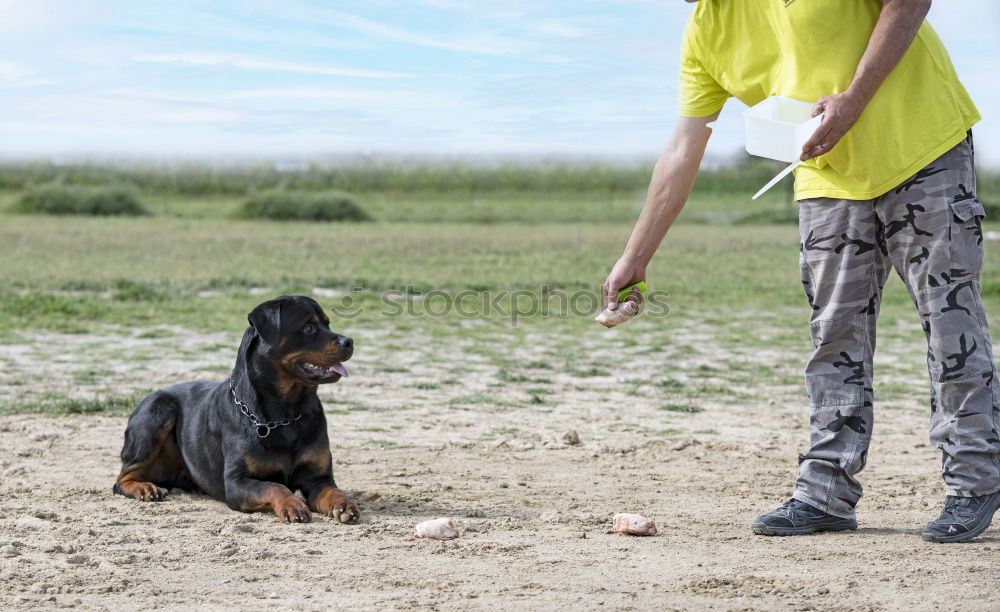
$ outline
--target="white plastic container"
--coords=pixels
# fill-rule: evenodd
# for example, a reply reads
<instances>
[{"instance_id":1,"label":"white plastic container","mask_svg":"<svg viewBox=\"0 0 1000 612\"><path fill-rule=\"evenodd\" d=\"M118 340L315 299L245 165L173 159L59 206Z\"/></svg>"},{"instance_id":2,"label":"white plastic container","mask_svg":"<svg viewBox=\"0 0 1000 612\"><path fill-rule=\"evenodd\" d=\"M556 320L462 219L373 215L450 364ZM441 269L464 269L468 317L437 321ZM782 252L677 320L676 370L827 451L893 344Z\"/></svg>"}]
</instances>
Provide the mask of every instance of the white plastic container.
<instances>
[{"instance_id":1,"label":"white plastic container","mask_svg":"<svg viewBox=\"0 0 1000 612\"><path fill-rule=\"evenodd\" d=\"M790 163L799 159L802 147L822 121L822 116L810 117L813 103L783 97L773 96L744 111L746 131L746 151L753 155Z\"/></svg>"}]
</instances>

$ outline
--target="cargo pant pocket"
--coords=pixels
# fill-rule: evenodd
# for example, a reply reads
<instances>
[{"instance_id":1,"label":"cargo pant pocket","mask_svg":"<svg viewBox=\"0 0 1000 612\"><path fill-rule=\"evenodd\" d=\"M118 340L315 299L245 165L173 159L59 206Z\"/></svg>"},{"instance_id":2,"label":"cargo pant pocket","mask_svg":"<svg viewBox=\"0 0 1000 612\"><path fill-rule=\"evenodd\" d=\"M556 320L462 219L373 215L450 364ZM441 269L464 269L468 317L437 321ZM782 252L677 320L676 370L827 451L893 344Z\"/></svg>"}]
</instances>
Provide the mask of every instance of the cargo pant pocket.
<instances>
[{"instance_id":1,"label":"cargo pant pocket","mask_svg":"<svg viewBox=\"0 0 1000 612\"><path fill-rule=\"evenodd\" d=\"M978 279L982 271L983 259L983 235L981 222L985 215L985 210L983 206L978 200L974 199L973 194L968 194L971 198L949 202L952 215L950 231L950 278L954 280L965 279Z\"/></svg>"}]
</instances>

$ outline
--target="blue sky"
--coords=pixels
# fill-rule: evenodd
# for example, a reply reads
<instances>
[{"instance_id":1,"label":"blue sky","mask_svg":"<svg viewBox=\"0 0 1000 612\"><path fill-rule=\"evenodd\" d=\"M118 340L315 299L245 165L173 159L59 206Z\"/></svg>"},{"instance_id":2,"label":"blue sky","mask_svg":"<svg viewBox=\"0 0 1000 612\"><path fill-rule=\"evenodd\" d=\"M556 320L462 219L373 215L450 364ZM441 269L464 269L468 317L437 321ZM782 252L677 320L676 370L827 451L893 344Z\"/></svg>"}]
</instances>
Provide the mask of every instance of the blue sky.
<instances>
[{"instance_id":1,"label":"blue sky","mask_svg":"<svg viewBox=\"0 0 1000 612\"><path fill-rule=\"evenodd\" d=\"M453 0L318 2L308 0L238 1L0 0L0 156L252 156L290 158L347 153L404 154L551 154L654 157L668 137L675 116L677 52L689 5L679 0L584 0L472 2ZM937 0L929 18L951 52L960 75L986 118L977 128L977 148L983 163L1000 167L1000 3L995 0ZM741 104L730 100L710 145L710 155L727 156L742 147Z\"/></svg>"}]
</instances>

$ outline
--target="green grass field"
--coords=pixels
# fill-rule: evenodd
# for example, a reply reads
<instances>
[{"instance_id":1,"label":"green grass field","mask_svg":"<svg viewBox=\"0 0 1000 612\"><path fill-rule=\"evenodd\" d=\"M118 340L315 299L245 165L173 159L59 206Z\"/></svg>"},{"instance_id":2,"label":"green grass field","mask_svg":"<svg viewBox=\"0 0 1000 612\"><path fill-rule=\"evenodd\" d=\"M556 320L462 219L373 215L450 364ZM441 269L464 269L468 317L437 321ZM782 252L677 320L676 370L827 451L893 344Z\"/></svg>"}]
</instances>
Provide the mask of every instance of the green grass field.
<instances>
[{"instance_id":1,"label":"green grass field","mask_svg":"<svg viewBox=\"0 0 1000 612\"><path fill-rule=\"evenodd\" d=\"M402 351L413 334L487 358L542 406L547 402L543 375L513 368L503 345L540 336L566 354L573 354L575 345L605 331L592 322L598 288L621 251L641 202L641 193L550 193L492 191L476 199L468 193L391 195L381 192L359 196L378 221L364 224L250 221L230 218L241 198L230 195L187 196L155 193L142 196L153 216L132 218L58 217L0 214L0 343L33 345L36 352L60 349L37 345L46 334L137 335L143 338L161 338L164 351L195 357L171 344L179 329L191 334L238 333L245 327L245 315L257 302L284 293L314 294L346 331L387 333ZM799 280L796 226L790 223L742 224L730 221L755 213L795 214L786 194L779 191L763 202L751 203L748 193L695 194L648 271L651 287L668 293L666 318L626 327L616 341L644 352L672 342L670 324L710 326L718 342L743 349L800 350L808 342L805 321L808 315ZM92 412L104 405L116 412L135 401L131 391L102 404L47 390L25 405L0 404L0 411ZM902 321L885 332L917 343L921 334L913 308L895 276L884 297L883 317ZM691 412L691 397L739 395L719 382L718 372L698 371L707 381L667 397L664 412ZM410 290L445 300L462 295L467 313L440 314L430 299L409 301L409 313L385 298L385 292ZM983 287L988 313L1000 314L1000 257L988 242ZM588 356L570 367L578 378L607 375L606 361ZM544 306L560 307L558 292L582 297L577 313L561 317ZM747 381L737 362L724 360L727 380ZM17 190L0 191L0 211L17 199ZM521 292L491 303L503 291ZM101 364L96 363L93 377L100 380ZM686 348L675 343L672 349L683 355ZM153 359L144 352L128 359ZM218 346L227 355L233 347Z\"/></svg>"},{"instance_id":2,"label":"green grass field","mask_svg":"<svg viewBox=\"0 0 1000 612\"><path fill-rule=\"evenodd\" d=\"M624 244L630 228L628 223L430 223L318 224L159 217L106 219L5 216L0 227L0 241L9 246L1 256L0 296L5 314L0 326L4 334L35 325L71 330L94 322L140 324L166 321L197 329L239 325L251 288L265 288L269 293L309 292L316 287L350 292L357 287L364 290L356 297L374 299L387 290L470 290L525 289L597 290ZM796 230L790 225L744 226L690 224L677 227L651 272L655 288L670 291L676 300L695 308L727 302L772 304L796 299L798 288L781 280L796 269ZM210 297L191 299L210 291Z\"/></svg>"}]
</instances>

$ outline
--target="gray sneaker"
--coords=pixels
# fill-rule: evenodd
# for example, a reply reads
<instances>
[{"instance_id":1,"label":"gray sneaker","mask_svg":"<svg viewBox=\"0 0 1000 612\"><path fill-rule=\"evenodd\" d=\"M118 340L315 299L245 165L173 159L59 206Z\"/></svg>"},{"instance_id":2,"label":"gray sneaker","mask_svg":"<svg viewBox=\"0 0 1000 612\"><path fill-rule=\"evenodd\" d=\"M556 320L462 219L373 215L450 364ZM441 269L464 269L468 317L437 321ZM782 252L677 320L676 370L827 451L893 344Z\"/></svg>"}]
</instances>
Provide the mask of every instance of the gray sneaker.
<instances>
[{"instance_id":1,"label":"gray sneaker","mask_svg":"<svg viewBox=\"0 0 1000 612\"><path fill-rule=\"evenodd\" d=\"M833 516L799 500L792 499L787 502L777 509L758 517L751 525L753 533L760 535L775 535L779 536L804 535L822 531L835 531L852 530L857 528L856 520Z\"/></svg>"},{"instance_id":2,"label":"gray sneaker","mask_svg":"<svg viewBox=\"0 0 1000 612\"><path fill-rule=\"evenodd\" d=\"M921 535L924 540L941 543L965 542L983 533L990 525L994 514L1000 506L1000 490L989 495L973 497L965 497L947 496L944 509L939 517L925 526Z\"/></svg>"}]
</instances>

